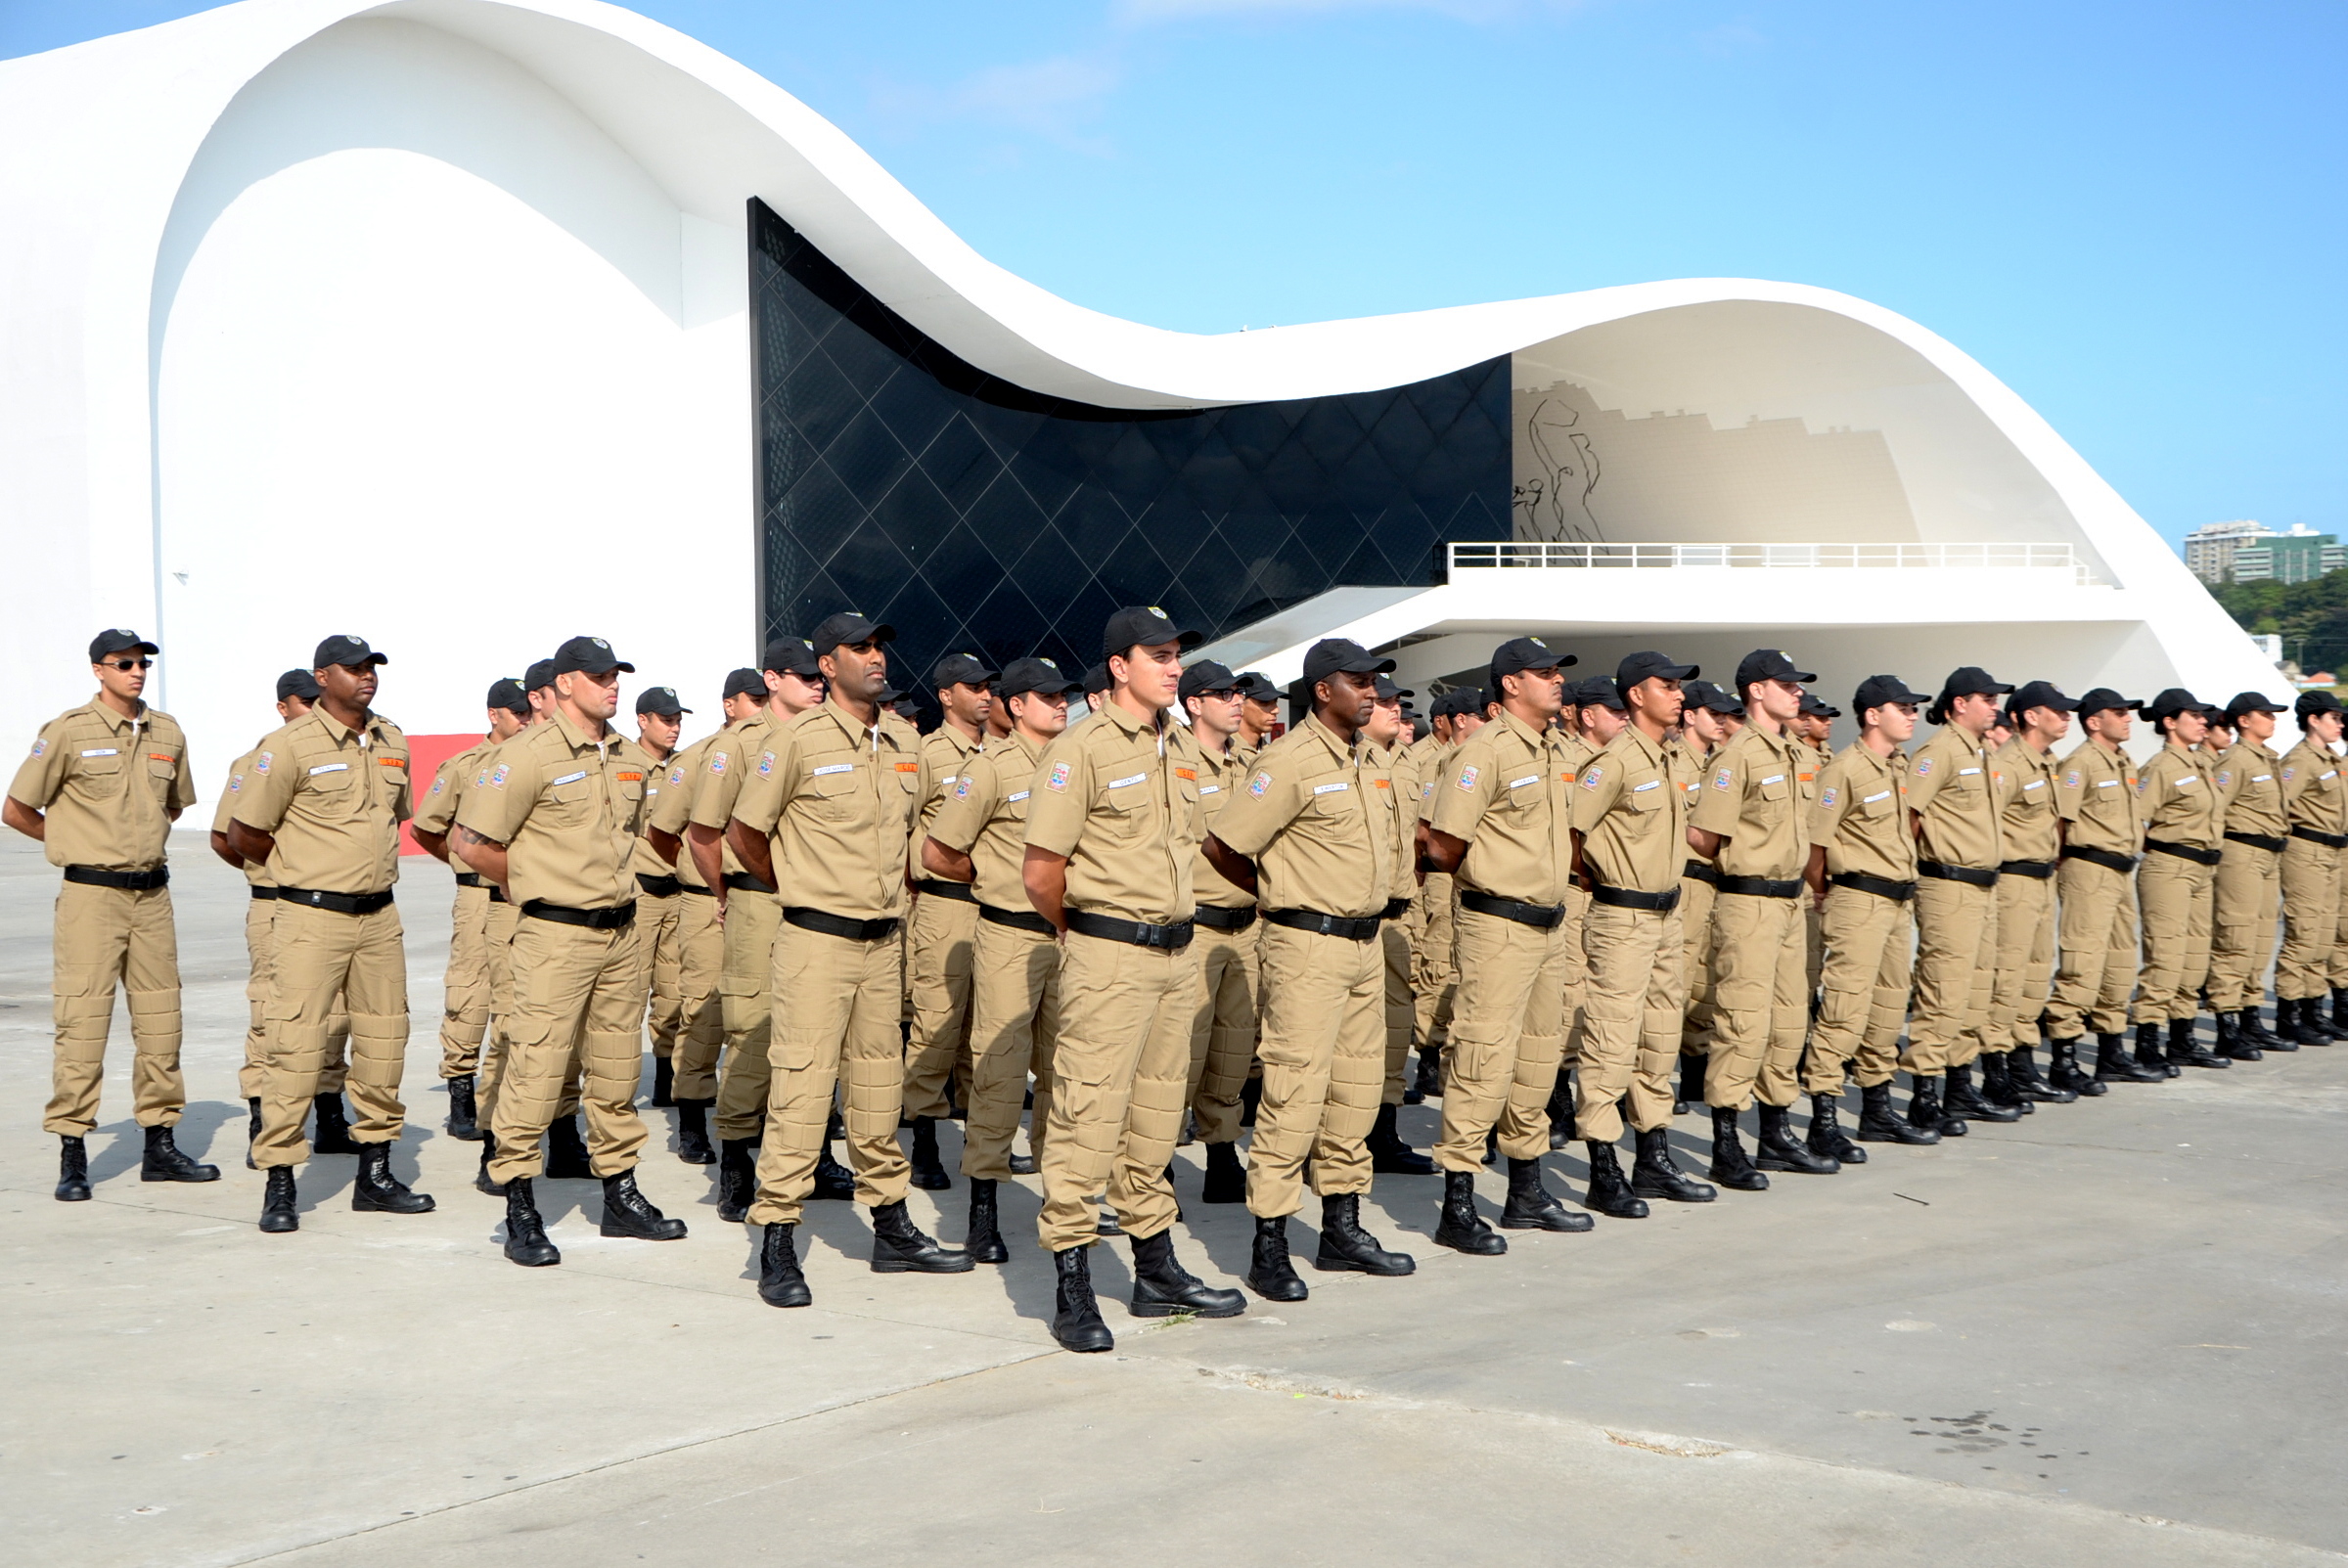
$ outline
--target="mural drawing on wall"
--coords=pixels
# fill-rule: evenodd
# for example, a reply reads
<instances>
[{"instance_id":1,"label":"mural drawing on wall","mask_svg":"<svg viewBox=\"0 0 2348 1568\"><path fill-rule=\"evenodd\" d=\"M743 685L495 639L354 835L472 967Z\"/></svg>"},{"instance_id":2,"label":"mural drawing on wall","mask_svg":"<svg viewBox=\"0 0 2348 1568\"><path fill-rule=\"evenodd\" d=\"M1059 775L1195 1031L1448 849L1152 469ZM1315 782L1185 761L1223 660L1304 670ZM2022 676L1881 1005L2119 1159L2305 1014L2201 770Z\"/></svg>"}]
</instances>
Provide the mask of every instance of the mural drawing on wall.
<instances>
[{"instance_id":1,"label":"mural drawing on wall","mask_svg":"<svg viewBox=\"0 0 2348 1568\"><path fill-rule=\"evenodd\" d=\"M1560 399L1549 398L1536 405L1524 427L1526 450L1535 465L1535 474L1513 487L1513 504L1517 514L1515 538L1545 541L1602 541L1604 537L1590 502L1600 480L1603 469L1588 433L1578 427L1582 412Z\"/></svg>"}]
</instances>

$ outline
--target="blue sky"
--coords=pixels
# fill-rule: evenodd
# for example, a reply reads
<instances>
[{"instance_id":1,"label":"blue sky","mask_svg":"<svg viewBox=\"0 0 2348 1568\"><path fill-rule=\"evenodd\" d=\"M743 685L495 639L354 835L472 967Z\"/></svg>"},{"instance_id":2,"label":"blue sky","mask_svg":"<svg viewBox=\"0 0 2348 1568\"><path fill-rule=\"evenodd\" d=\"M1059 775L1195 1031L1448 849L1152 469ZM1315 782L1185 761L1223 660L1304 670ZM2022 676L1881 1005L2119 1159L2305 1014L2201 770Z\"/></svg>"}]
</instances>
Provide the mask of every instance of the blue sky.
<instances>
[{"instance_id":1,"label":"blue sky","mask_svg":"<svg viewBox=\"0 0 2348 1568\"><path fill-rule=\"evenodd\" d=\"M838 123L983 253L1068 298L1160 326L1204 331L1404 310L1676 276L1747 275L1824 285L1883 303L1949 336L2025 396L2164 534L2237 515L2348 531L2341 430L2347 413L2348 8L2335 3L1908 5L1667 0L1046 0L1023 4L643 0L638 8L745 61ZM21 54L204 9L169 0L0 0L0 56Z\"/></svg>"}]
</instances>

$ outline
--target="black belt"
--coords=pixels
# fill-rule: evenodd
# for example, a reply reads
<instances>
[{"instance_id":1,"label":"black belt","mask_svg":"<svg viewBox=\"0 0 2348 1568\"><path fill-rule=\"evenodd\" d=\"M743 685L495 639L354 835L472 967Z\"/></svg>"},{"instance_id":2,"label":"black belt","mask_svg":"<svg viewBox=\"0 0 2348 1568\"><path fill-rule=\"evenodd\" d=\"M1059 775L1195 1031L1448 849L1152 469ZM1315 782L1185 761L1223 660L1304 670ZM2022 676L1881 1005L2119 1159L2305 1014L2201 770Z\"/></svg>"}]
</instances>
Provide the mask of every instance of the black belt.
<instances>
[{"instance_id":1,"label":"black belt","mask_svg":"<svg viewBox=\"0 0 2348 1568\"><path fill-rule=\"evenodd\" d=\"M64 879L68 882L136 891L156 890L166 886L169 880L168 866L159 866L147 871L133 872L112 871L89 866L69 865L64 868Z\"/></svg>"},{"instance_id":2,"label":"black belt","mask_svg":"<svg viewBox=\"0 0 2348 1568\"><path fill-rule=\"evenodd\" d=\"M2291 836L2336 849L2348 847L2348 834L2334 834L2326 833L2308 828L2295 826L2290 829Z\"/></svg>"},{"instance_id":3,"label":"black belt","mask_svg":"<svg viewBox=\"0 0 2348 1568\"><path fill-rule=\"evenodd\" d=\"M1942 863L1919 861L1918 866L1919 875L1993 888L1999 877L1998 870L1955 866Z\"/></svg>"},{"instance_id":4,"label":"black belt","mask_svg":"<svg viewBox=\"0 0 2348 1568\"><path fill-rule=\"evenodd\" d=\"M488 885L489 899L492 904L507 904L511 902L504 890L493 883Z\"/></svg>"},{"instance_id":5,"label":"black belt","mask_svg":"<svg viewBox=\"0 0 2348 1568\"><path fill-rule=\"evenodd\" d=\"M1236 932L1247 929L1253 924L1259 914L1257 907L1251 905L1236 907L1216 906L1197 906L1193 918L1197 924L1226 932Z\"/></svg>"},{"instance_id":6,"label":"black belt","mask_svg":"<svg viewBox=\"0 0 2348 1568\"><path fill-rule=\"evenodd\" d=\"M505 903L509 902L504 892L496 885L478 874L461 871L455 875L456 884L461 888L487 888L492 903Z\"/></svg>"},{"instance_id":7,"label":"black belt","mask_svg":"<svg viewBox=\"0 0 2348 1568\"><path fill-rule=\"evenodd\" d=\"M683 885L679 877L672 875L663 875L637 874L637 880L642 891L651 897L675 897L681 892Z\"/></svg>"},{"instance_id":8,"label":"black belt","mask_svg":"<svg viewBox=\"0 0 2348 1568\"><path fill-rule=\"evenodd\" d=\"M680 878L680 889L683 893L708 897L713 897L713 890L706 885L683 883Z\"/></svg>"},{"instance_id":9,"label":"black belt","mask_svg":"<svg viewBox=\"0 0 2348 1568\"><path fill-rule=\"evenodd\" d=\"M2001 875L2011 874L2040 879L2050 878L2056 871L2056 863L2014 860L2002 863L1998 870Z\"/></svg>"},{"instance_id":10,"label":"black belt","mask_svg":"<svg viewBox=\"0 0 2348 1568\"><path fill-rule=\"evenodd\" d=\"M771 895L777 892L776 887L745 872L726 873L723 879L726 887L731 890L754 892Z\"/></svg>"},{"instance_id":11,"label":"black belt","mask_svg":"<svg viewBox=\"0 0 2348 1568\"><path fill-rule=\"evenodd\" d=\"M276 892L280 901L351 916L363 916L379 912L391 906L394 900L390 889L369 894L351 894L318 890L311 890L281 886Z\"/></svg>"},{"instance_id":12,"label":"black belt","mask_svg":"<svg viewBox=\"0 0 2348 1568\"><path fill-rule=\"evenodd\" d=\"M1377 935L1382 917L1348 918L1303 909L1288 909L1264 912L1266 923L1314 934L1334 936L1358 942L1370 940Z\"/></svg>"},{"instance_id":13,"label":"black belt","mask_svg":"<svg viewBox=\"0 0 2348 1568\"><path fill-rule=\"evenodd\" d=\"M861 941L876 941L895 935L901 923L900 918L855 918L840 917L811 907L795 906L783 910L783 920L801 928L835 937Z\"/></svg>"},{"instance_id":14,"label":"black belt","mask_svg":"<svg viewBox=\"0 0 2348 1568\"><path fill-rule=\"evenodd\" d=\"M2240 843L2272 853L2280 853L2284 849L2286 841L2283 837L2237 832L2229 830L2224 833L2224 838L2229 841Z\"/></svg>"},{"instance_id":15,"label":"black belt","mask_svg":"<svg viewBox=\"0 0 2348 1568\"><path fill-rule=\"evenodd\" d=\"M1412 900L1408 897L1398 897L1390 899L1379 917L1380 920L1391 920L1403 918L1407 914Z\"/></svg>"},{"instance_id":16,"label":"black belt","mask_svg":"<svg viewBox=\"0 0 2348 1568\"><path fill-rule=\"evenodd\" d=\"M975 903L974 893L970 883L933 878L925 878L915 881L915 889L922 894L949 900L970 903Z\"/></svg>"},{"instance_id":17,"label":"black belt","mask_svg":"<svg viewBox=\"0 0 2348 1568\"><path fill-rule=\"evenodd\" d=\"M1601 905L1666 914L1676 908L1682 892L1677 886L1663 893L1646 892L1594 883L1589 891L1593 902Z\"/></svg>"},{"instance_id":18,"label":"black belt","mask_svg":"<svg viewBox=\"0 0 2348 1568\"><path fill-rule=\"evenodd\" d=\"M2132 873L2136 865L2135 857L2098 848L2070 845L2063 848L2060 855L2062 860L2080 860L2124 874Z\"/></svg>"},{"instance_id":19,"label":"black belt","mask_svg":"<svg viewBox=\"0 0 2348 1568\"><path fill-rule=\"evenodd\" d=\"M1075 910L1065 910L1068 930L1098 938L1147 948L1180 951L1188 947L1194 936L1194 921L1187 919L1173 924L1157 925L1106 918Z\"/></svg>"},{"instance_id":20,"label":"black belt","mask_svg":"<svg viewBox=\"0 0 2348 1568\"><path fill-rule=\"evenodd\" d=\"M979 918L984 921L1047 937L1055 937L1060 933L1043 916L1032 911L1014 911L980 903L978 907Z\"/></svg>"},{"instance_id":21,"label":"black belt","mask_svg":"<svg viewBox=\"0 0 2348 1568\"><path fill-rule=\"evenodd\" d=\"M274 886L254 884L249 887L250 898L256 901L275 901L279 895L279 889Z\"/></svg>"},{"instance_id":22,"label":"black belt","mask_svg":"<svg viewBox=\"0 0 2348 1568\"><path fill-rule=\"evenodd\" d=\"M2194 864L2211 867L2218 865L2222 857L2218 849L2203 849L2171 841L2146 839L2145 844L2146 851L2154 851L2174 856Z\"/></svg>"},{"instance_id":23,"label":"black belt","mask_svg":"<svg viewBox=\"0 0 2348 1568\"><path fill-rule=\"evenodd\" d=\"M1897 902L1906 902L1914 898L1917 887L1916 881L1899 881L1858 873L1843 873L1830 874L1827 881L1831 885L1865 892Z\"/></svg>"},{"instance_id":24,"label":"black belt","mask_svg":"<svg viewBox=\"0 0 2348 1568\"><path fill-rule=\"evenodd\" d=\"M1721 893L1780 899L1792 899L1797 897L1805 884L1798 878L1781 880L1750 876L1735 876L1723 874L1718 877L1717 885Z\"/></svg>"},{"instance_id":25,"label":"black belt","mask_svg":"<svg viewBox=\"0 0 2348 1568\"><path fill-rule=\"evenodd\" d=\"M542 900L529 900L521 904L520 913L526 917L564 924L602 930L623 929L633 923L637 908L633 902L623 905L590 909L557 906Z\"/></svg>"},{"instance_id":26,"label":"black belt","mask_svg":"<svg viewBox=\"0 0 2348 1568\"><path fill-rule=\"evenodd\" d=\"M1461 906L1470 911L1544 929L1555 929L1562 922L1567 912L1565 906L1546 906L1503 898L1472 890L1461 889L1458 895Z\"/></svg>"},{"instance_id":27,"label":"black belt","mask_svg":"<svg viewBox=\"0 0 2348 1568\"><path fill-rule=\"evenodd\" d=\"M1716 866L1708 862L1692 858L1686 862L1682 874L1684 878L1691 878L1710 884L1717 885L1721 877Z\"/></svg>"}]
</instances>

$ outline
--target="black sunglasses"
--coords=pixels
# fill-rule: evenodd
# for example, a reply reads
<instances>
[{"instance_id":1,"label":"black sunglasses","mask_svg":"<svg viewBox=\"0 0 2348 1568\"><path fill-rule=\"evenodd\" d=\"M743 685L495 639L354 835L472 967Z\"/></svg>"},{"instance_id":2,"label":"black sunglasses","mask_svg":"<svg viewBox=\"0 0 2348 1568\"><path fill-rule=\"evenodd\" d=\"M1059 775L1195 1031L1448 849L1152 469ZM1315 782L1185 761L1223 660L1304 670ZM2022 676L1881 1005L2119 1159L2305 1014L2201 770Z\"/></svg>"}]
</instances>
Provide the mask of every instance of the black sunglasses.
<instances>
[{"instance_id":1,"label":"black sunglasses","mask_svg":"<svg viewBox=\"0 0 2348 1568\"><path fill-rule=\"evenodd\" d=\"M145 670L152 667L152 660L144 656L134 659L116 659L100 661L121 672L127 672L133 669Z\"/></svg>"}]
</instances>

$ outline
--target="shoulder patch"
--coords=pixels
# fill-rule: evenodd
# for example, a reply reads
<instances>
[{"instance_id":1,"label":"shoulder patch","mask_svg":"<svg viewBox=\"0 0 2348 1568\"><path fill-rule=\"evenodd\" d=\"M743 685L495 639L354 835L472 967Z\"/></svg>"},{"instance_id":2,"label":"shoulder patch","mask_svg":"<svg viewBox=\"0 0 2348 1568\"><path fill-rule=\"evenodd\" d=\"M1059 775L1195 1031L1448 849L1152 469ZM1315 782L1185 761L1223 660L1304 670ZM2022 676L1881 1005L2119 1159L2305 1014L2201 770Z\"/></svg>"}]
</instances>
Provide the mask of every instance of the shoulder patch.
<instances>
[{"instance_id":1,"label":"shoulder patch","mask_svg":"<svg viewBox=\"0 0 2348 1568\"><path fill-rule=\"evenodd\" d=\"M684 776L684 769L680 766L671 770L668 783L672 785L678 785L682 784Z\"/></svg>"},{"instance_id":2,"label":"shoulder patch","mask_svg":"<svg viewBox=\"0 0 2348 1568\"><path fill-rule=\"evenodd\" d=\"M2281 778L2285 782L2290 782L2295 776L2295 770L2287 767L2282 770Z\"/></svg>"},{"instance_id":3,"label":"shoulder patch","mask_svg":"<svg viewBox=\"0 0 2348 1568\"><path fill-rule=\"evenodd\" d=\"M2063 787L2074 789L2081 788L2083 782L2083 775L2081 771L2074 768L2065 773L2062 782Z\"/></svg>"},{"instance_id":4,"label":"shoulder patch","mask_svg":"<svg viewBox=\"0 0 2348 1568\"><path fill-rule=\"evenodd\" d=\"M952 798L959 800L967 799L971 790L971 781L967 775L956 779L952 794Z\"/></svg>"},{"instance_id":5,"label":"shoulder patch","mask_svg":"<svg viewBox=\"0 0 2348 1568\"><path fill-rule=\"evenodd\" d=\"M47 747L46 737L35 739L31 747L30 755L35 758L39 758L45 754Z\"/></svg>"},{"instance_id":6,"label":"shoulder patch","mask_svg":"<svg viewBox=\"0 0 2348 1568\"><path fill-rule=\"evenodd\" d=\"M1820 799L1820 806L1828 808L1834 806L1838 797L1836 787L1829 785L1823 790Z\"/></svg>"},{"instance_id":7,"label":"shoulder patch","mask_svg":"<svg viewBox=\"0 0 2348 1568\"><path fill-rule=\"evenodd\" d=\"M1456 782L1457 787L1463 791L1471 791L1476 787L1479 777L1479 769L1472 764L1463 768Z\"/></svg>"},{"instance_id":8,"label":"shoulder patch","mask_svg":"<svg viewBox=\"0 0 2348 1568\"><path fill-rule=\"evenodd\" d=\"M728 762L728 754L722 751L712 751L709 755L708 771L714 775L724 775Z\"/></svg>"},{"instance_id":9,"label":"shoulder patch","mask_svg":"<svg viewBox=\"0 0 2348 1568\"><path fill-rule=\"evenodd\" d=\"M485 787L501 788L510 775L510 765L501 763L488 774L484 782Z\"/></svg>"},{"instance_id":10,"label":"shoulder patch","mask_svg":"<svg viewBox=\"0 0 2348 1568\"><path fill-rule=\"evenodd\" d=\"M2221 770L2217 775L2216 781L2223 788L2231 784L2231 770Z\"/></svg>"},{"instance_id":11,"label":"shoulder patch","mask_svg":"<svg viewBox=\"0 0 2348 1568\"><path fill-rule=\"evenodd\" d=\"M444 791L445 778L436 778L429 793L432 796L436 796Z\"/></svg>"},{"instance_id":12,"label":"shoulder patch","mask_svg":"<svg viewBox=\"0 0 2348 1568\"><path fill-rule=\"evenodd\" d=\"M1603 776L1603 769L1594 763L1583 774L1581 780L1582 786L1586 788L1597 788Z\"/></svg>"},{"instance_id":13,"label":"shoulder patch","mask_svg":"<svg viewBox=\"0 0 2348 1568\"><path fill-rule=\"evenodd\" d=\"M254 764L254 771L261 775L267 775L270 771L274 759L272 752L264 750L257 754Z\"/></svg>"},{"instance_id":14,"label":"shoulder patch","mask_svg":"<svg viewBox=\"0 0 2348 1568\"><path fill-rule=\"evenodd\" d=\"M1258 771L1251 778L1246 787L1248 792L1252 796L1260 798L1266 793L1272 782L1272 776L1266 771Z\"/></svg>"},{"instance_id":15,"label":"shoulder patch","mask_svg":"<svg viewBox=\"0 0 2348 1568\"><path fill-rule=\"evenodd\" d=\"M1065 792L1072 771L1071 764L1064 759L1054 763L1046 781L1046 787L1056 792Z\"/></svg>"},{"instance_id":16,"label":"shoulder patch","mask_svg":"<svg viewBox=\"0 0 2348 1568\"><path fill-rule=\"evenodd\" d=\"M1713 781L1713 787L1718 790L1725 791L1731 788L1734 781L1734 772L1732 768L1725 767L1718 770Z\"/></svg>"},{"instance_id":17,"label":"shoulder patch","mask_svg":"<svg viewBox=\"0 0 2348 1568\"><path fill-rule=\"evenodd\" d=\"M763 751L757 770L759 777L770 777L772 773L775 759L775 754L771 751Z\"/></svg>"},{"instance_id":18,"label":"shoulder patch","mask_svg":"<svg viewBox=\"0 0 2348 1568\"><path fill-rule=\"evenodd\" d=\"M1912 772L1914 776L1919 778L1928 777L1933 770L1935 760L1927 756L1917 760L1913 767Z\"/></svg>"},{"instance_id":19,"label":"shoulder patch","mask_svg":"<svg viewBox=\"0 0 2348 1568\"><path fill-rule=\"evenodd\" d=\"M228 786L229 790L233 793L241 791L244 775L240 772L232 774Z\"/></svg>"}]
</instances>

